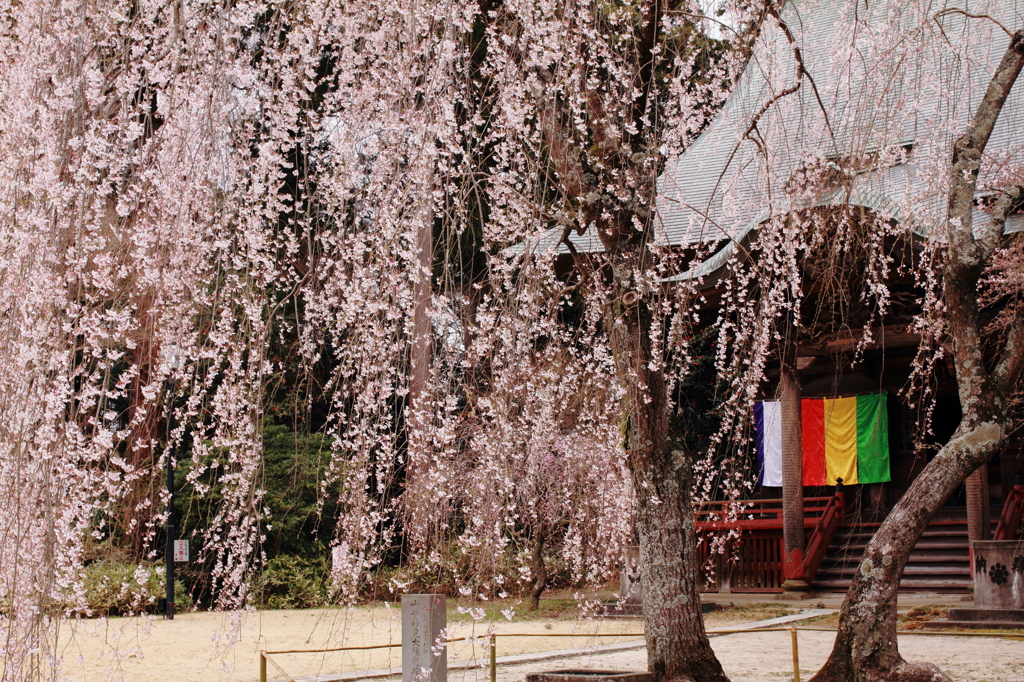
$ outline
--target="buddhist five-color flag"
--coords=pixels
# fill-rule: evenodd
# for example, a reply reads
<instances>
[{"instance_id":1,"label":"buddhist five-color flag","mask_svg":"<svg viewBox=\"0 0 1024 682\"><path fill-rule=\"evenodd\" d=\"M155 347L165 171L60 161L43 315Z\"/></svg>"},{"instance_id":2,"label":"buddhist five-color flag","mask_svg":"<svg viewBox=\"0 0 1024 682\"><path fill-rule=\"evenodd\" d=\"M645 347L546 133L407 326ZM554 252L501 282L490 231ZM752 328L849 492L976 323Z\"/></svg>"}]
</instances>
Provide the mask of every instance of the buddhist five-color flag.
<instances>
[{"instance_id":1,"label":"buddhist five-color flag","mask_svg":"<svg viewBox=\"0 0 1024 682\"><path fill-rule=\"evenodd\" d=\"M848 485L886 482L890 480L886 393L834 399L808 398L802 400L802 452L803 486L835 485L838 478ZM755 402L754 415L759 474L758 481L762 486L782 486L782 432L781 403L777 401Z\"/></svg>"},{"instance_id":2,"label":"buddhist five-color flag","mask_svg":"<svg viewBox=\"0 0 1024 682\"><path fill-rule=\"evenodd\" d=\"M838 477L846 484L862 484L886 482L890 480L887 407L887 393L833 399L804 398L801 405L802 423L803 485L835 485Z\"/></svg>"}]
</instances>

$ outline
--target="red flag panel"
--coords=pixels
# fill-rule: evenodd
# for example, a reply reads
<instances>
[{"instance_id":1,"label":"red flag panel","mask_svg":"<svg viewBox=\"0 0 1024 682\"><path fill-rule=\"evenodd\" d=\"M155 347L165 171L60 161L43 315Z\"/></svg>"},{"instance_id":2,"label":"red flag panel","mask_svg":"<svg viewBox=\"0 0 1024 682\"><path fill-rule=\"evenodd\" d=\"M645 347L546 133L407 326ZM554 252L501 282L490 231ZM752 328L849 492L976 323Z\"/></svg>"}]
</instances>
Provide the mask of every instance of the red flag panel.
<instances>
[{"instance_id":1,"label":"red flag panel","mask_svg":"<svg viewBox=\"0 0 1024 682\"><path fill-rule=\"evenodd\" d=\"M803 485L808 486L826 486L824 400L820 398L804 398L801 406L802 416L802 451Z\"/></svg>"}]
</instances>

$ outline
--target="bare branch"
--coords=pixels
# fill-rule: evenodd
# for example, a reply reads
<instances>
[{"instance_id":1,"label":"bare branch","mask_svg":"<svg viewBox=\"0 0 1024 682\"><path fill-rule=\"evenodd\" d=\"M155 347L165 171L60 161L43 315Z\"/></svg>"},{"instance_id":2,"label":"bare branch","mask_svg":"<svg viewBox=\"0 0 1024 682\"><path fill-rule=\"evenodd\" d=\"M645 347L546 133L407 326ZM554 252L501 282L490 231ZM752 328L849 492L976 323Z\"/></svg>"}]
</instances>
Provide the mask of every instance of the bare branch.
<instances>
[{"instance_id":1,"label":"bare branch","mask_svg":"<svg viewBox=\"0 0 1024 682\"><path fill-rule=\"evenodd\" d=\"M959 8L947 8L937 13L934 18L937 24L940 18L952 14L959 14L969 18L980 19L987 19L995 24L1009 36L1013 38L1014 34L1003 24L988 14L977 14L971 13Z\"/></svg>"},{"instance_id":2,"label":"bare branch","mask_svg":"<svg viewBox=\"0 0 1024 682\"><path fill-rule=\"evenodd\" d=\"M950 198L947 209L947 225L952 260L975 269L980 268L990 254L988 250L974 240L972 229L972 210L982 156L1003 106L1024 64L1024 30L1015 33L966 132L954 143L952 163Z\"/></svg>"},{"instance_id":3,"label":"bare branch","mask_svg":"<svg viewBox=\"0 0 1024 682\"><path fill-rule=\"evenodd\" d=\"M966 131L953 145L950 191L946 218L948 246L944 277L944 284L949 330L954 346L954 357L961 401L965 408L964 421L968 423L980 419L977 409L980 396L991 394L993 377L986 372L980 332L977 287L982 270L994 251L1003 232L1006 215L1015 201L1015 192L1009 192L998 200L991 226L977 240L973 233L973 214L975 195L982 156L1003 106L1024 64L1024 30L1015 33ZM1012 343L1008 343L1007 350L1012 351L1002 359L1010 364L1000 366L1004 374L1013 372ZM1016 336L1012 334L1009 342L1015 342Z\"/></svg>"},{"instance_id":4,"label":"bare branch","mask_svg":"<svg viewBox=\"0 0 1024 682\"><path fill-rule=\"evenodd\" d=\"M811 85L812 89L820 110L824 118L825 124L834 145L835 143L835 136L829 118L828 113L821 98L815 82L813 78L806 68L804 62L801 48L797 45L796 40L789 26L781 17L778 11L774 6L769 6L768 13L775 18L780 28L783 32L792 48L798 71L798 81L801 74L806 77Z\"/></svg>"},{"instance_id":5,"label":"bare branch","mask_svg":"<svg viewBox=\"0 0 1024 682\"><path fill-rule=\"evenodd\" d=\"M572 226L568 226L563 229L560 243L565 245L573 259L574 265L581 278L581 282L586 283L589 279L589 270L585 267L581 256L570 238Z\"/></svg>"}]
</instances>

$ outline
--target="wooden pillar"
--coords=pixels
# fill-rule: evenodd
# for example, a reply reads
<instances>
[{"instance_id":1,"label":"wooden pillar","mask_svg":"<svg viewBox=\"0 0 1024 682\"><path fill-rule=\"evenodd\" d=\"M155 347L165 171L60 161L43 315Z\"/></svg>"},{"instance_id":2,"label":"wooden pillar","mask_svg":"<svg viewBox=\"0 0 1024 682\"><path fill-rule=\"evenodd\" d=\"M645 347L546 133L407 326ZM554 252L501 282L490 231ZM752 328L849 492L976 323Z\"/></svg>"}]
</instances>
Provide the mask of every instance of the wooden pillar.
<instances>
[{"instance_id":1,"label":"wooden pillar","mask_svg":"<svg viewBox=\"0 0 1024 682\"><path fill-rule=\"evenodd\" d=\"M803 571L805 542L802 467L801 391L798 381L795 364L783 363L778 393L781 404L782 428L783 519L784 587L788 590L805 590L809 587Z\"/></svg>"},{"instance_id":2,"label":"wooden pillar","mask_svg":"<svg viewBox=\"0 0 1024 682\"><path fill-rule=\"evenodd\" d=\"M156 498L156 485L159 480L159 469L154 469L155 459L154 444L157 440L160 415L159 403L147 398L146 391L153 379L156 364L161 354L158 343L153 341L156 322L153 306L154 294L148 291L136 299L136 314L139 325L134 339L135 347L130 352L130 364L137 368L137 373L129 388L128 403L128 416L129 436L125 456L130 469L141 474L131 482L121 504L121 510L117 516L126 526L124 530L125 541L132 561L142 561L148 549L145 542L146 534L153 521L154 509L151 502ZM148 475L141 472L152 472Z\"/></svg>"},{"instance_id":3,"label":"wooden pillar","mask_svg":"<svg viewBox=\"0 0 1024 682\"><path fill-rule=\"evenodd\" d=\"M418 265L419 271L414 283L413 335L411 340L406 431L407 439L407 459L405 489L406 539L415 548L423 548L429 530L429 505L426 476L429 470L429 439L427 435L429 415L427 402L431 359L431 324L429 309L432 294L433 242L434 215L432 202L428 199L417 235Z\"/></svg>"},{"instance_id":4,"label":"wooden pillar","mask_svg":"<svg viewBox=\"0 0 1024 682\"><path fill-rule=\"evenodd\" d=\"M431 331L428 311L432 290L431 286L433 259L433 213L431 209L417 234L418 266L420 270L419 276L414 285L414 315L413 336L410 363L409 402L413 410L419 409L429 380L431 340ZM411 417L411 421L415 425L416 419Z\"/></svg>"},{"instance_id":5,"label":"wooden pillar","mask_svg":"<svg viewBox=\"0 0 1024 682\"><path fill-rule=\"evenodd\" d=\"M988 476L988 467L987 462L969 476L966 482L966 495L968 534L970 542L985 540L989 540L991 536L991 521Z\"/></svg>"}]
</instances>

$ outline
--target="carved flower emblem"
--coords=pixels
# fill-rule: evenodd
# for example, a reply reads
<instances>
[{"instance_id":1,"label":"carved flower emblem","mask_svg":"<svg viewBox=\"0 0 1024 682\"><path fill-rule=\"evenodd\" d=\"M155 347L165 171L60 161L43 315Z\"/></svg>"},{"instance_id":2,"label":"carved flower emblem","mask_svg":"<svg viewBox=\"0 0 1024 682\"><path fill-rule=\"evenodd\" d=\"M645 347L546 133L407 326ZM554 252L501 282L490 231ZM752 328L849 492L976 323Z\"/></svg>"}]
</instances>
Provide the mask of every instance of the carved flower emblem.
<instances>
[{"instance_id":1,"label":"carved flower emblem","mask_svg":"<svg viewBox=\"0 0 1024 682\"><path fill-rule=\"evenodd\" d=\"M1007 582L1009 575L1009 571L1006 566L1000 563L994 563L989 570L989 578L998 585L1001 585Z\"/></svg>"}]
</instances>

